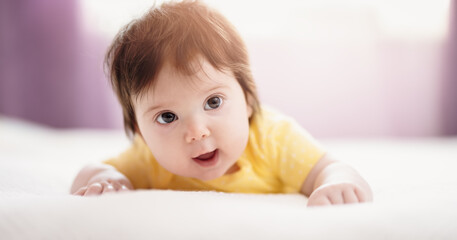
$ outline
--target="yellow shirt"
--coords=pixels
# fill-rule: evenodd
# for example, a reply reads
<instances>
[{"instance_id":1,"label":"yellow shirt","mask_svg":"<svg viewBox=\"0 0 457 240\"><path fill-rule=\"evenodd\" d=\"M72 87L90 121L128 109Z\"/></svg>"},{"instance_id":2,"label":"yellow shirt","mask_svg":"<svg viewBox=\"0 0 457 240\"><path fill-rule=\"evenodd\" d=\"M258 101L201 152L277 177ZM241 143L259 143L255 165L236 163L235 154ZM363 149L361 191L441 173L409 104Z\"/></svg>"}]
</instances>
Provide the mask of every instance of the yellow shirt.
<instances>
[{"instance_id":1,"label":"yellow shirt","mask_svg":"<svg viewBox=\"0 0 457 240\"><path fill-rule=\"evenodd\" d=\"M297 193L312 168L325 153L317 142L301 127L292 119L264 107L251 119L248 143L244 152L237 162L240 169L236 172L208 181L174 175L159 165L141 137L135 137L133 146L116 158L104 162L113 166L130 180L135 189L148 188L182 190L212 190L226 192L253 193Z\"/></svg>"}]
</instances>

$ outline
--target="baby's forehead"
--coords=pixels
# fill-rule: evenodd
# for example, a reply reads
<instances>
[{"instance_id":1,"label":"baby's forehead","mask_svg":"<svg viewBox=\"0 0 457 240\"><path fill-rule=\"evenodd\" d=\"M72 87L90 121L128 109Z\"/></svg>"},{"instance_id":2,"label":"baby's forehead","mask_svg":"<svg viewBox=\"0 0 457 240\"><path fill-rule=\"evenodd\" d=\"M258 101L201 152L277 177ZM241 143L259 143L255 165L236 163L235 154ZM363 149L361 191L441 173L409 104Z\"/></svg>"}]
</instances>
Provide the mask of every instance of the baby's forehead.
<instances>
[{"instance_id":1,"label":"baby's forehead","mask_svg":"<svg viewBox=\"0 0 457 240\"><path fill-rule=\"evenodd\" d=\"M195 94L203 93L212 89L219 88L226 88L233 84L233 81L236 81L231 71L224 69L219 70L214 67L207 61L202 61L197 64L194 63L192 67L192 71L182 71L182 69L176 67L169 63L164 64L154 79L151 80L150 84L143 89L140 97L148 97L155 96L154 98L162 96L167 97L167 95L173 95L175 91L177 91L183 88L190 90Z\"/></svg>"},{"instance_id":2,"label":"baby's forehead","mask_svg":"<svg viewBox=\"0 0 457 240\"><path fill-rule=\"evenodd\" d=\"M233 77L233 73L227 68L220 67L216 67L211 64L203 58L199 58L189 63L186 67L182 67L174 65L169 62L165 62L159 71L154 82L155 83L166 82L166 85L171 85L170 83L177 83L178 81L182 84L186 85L187 84L193 88L200 88L206 85L223 85L227 84L226 80Z\"/></svg>"}]
</instances>

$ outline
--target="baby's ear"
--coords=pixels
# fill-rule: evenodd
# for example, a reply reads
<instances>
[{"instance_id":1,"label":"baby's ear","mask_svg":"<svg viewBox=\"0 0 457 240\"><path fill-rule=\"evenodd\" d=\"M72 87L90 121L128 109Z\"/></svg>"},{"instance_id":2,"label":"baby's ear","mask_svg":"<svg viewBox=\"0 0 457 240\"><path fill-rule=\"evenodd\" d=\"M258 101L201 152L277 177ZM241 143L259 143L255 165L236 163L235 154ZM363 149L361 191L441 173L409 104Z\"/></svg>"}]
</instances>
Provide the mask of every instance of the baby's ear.
<instances>
[{"instance_id":1,"label":"baby's ear","mask_svg":"<svg viewBox=\"0 0 457 240\"><path fill-rule=\"evenodd\" d=\"M252 102L252 97L248 96L246 100L247 112L247 113L249 119L252 115L253 111L251 104Z\"/></svg>"},{"instance_id":2,"label":"baby's ear","mask_svg":"<svg viewBox=\"0 0 457 240\"><path fill-rule=\"evenodd\" d=\"M137 124L135 124L134 132L135 130L134 134L140 136L144 141L144 139L139 128Z\"/></svg>"},{"instance_id":3,"label":"baby's ear","mask_svg":"<svg viewBox=\"0 0 457 240\"><path fill-rule=\"evenodd\" d=\"M253 111L251 105L247 104L247 111L248 117L249 119L252 115Z\"/></svg>"}]
</instances>

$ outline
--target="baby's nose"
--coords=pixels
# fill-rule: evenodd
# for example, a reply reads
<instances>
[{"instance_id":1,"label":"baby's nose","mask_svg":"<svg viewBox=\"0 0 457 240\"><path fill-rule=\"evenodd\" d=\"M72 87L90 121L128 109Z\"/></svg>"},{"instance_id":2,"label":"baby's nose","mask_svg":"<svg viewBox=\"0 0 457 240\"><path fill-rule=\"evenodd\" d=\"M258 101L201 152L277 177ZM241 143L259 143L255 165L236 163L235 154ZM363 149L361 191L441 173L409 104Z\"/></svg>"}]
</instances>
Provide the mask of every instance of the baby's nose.
<instances>
[{"instance_id":1,"label":"baby's nose","mask_svg":"<svg viewBox=\"0 0 457 240\"><path fill-rule=\"evenodd\" d=\"M208 128L205 124L197 123L193 123L195 124L189 124L186 134L185 138L187 143L191 143L192 142L201 140L210 136L210 132Z\"/></svg>"}]
</instances>

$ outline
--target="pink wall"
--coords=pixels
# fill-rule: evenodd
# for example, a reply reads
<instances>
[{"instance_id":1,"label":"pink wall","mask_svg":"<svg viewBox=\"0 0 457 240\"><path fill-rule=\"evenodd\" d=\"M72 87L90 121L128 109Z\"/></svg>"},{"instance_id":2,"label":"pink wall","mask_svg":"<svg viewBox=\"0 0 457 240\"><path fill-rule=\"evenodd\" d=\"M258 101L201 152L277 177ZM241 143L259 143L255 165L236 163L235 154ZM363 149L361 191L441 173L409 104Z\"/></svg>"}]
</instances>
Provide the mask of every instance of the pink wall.
<instances>
[{"instance_id":1,"label":"pink wall","mask_svg":"<svg viewBox=\"0 0 457 240\"><path fill-rule=\"evenodd\" d=\"M254 76L257 82L262 102L273 106L293 116L313 134L319 137L382 137L387 136L412 137L436 136L451 133L444 128L443 121L453 117L448 113L457 108L457 101L449 102L445 107L442 96L448 95L455 100L455 95L450 91L451 85L456 87L457 75L455 71L445 78L445 72L452 68L452 62L446 58L451 49L455 49L455 40L451 41L445 36L414 36L410 37L389 35L382 32L376 18L369 14L361 16L360 21L350 21L338 27L349 29L347 34L362 32L367 34L346 36L344 31L334 33L329 31L325 33L330 37L280 37L248 38L247 42L250 53ZM332 26L340 23L331 22ZM449 124L455 126L457 122Z\"/></svg>"},{"instance_id":2,"label":"pink wall","mask_svg":"<svg viewBox=\"0 0 457 240\"><path fill-rule=\"evenodd\" d=\"M444 46L442 42L377 42L361 47L354 45L320 45L309 46L296 42L278 41L250 43L250 48L254 74L257 82L262 102L276 107L293 116L304 126L315 135L323 137L388 136L432 136L441 134L441 117L440 87L443 81L443 66Z\"/></svg>"}]
</instances>

